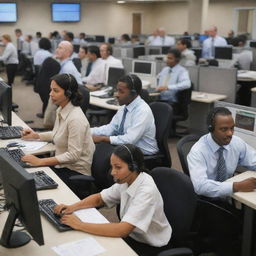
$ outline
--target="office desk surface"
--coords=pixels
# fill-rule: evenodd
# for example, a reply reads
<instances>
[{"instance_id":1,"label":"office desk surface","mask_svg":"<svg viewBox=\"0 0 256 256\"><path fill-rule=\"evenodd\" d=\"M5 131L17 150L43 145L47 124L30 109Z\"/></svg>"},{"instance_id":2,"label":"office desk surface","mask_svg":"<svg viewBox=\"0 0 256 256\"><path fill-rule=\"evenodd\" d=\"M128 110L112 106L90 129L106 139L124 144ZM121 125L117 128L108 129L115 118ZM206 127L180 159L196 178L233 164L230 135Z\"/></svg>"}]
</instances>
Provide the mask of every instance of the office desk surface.
<instances>
[{"instance_id":1,"label":"office desk surface","mask_svg":"<svg viewBox=\"0 0 256 256\"><path fill-rule=\"evenodd\" d=\"M55 146L51 143L48 143L48 144L41 148L35 151L31 151L28 153L36 155L41 154L52 152L56 151L55 150ZM15 126L21 126L25 128L29 128L29 126L18 117L16 113L12 112L12 125ZM12 141L15 141L15 139L12 139L8 140L0 140L0 147L6 147L7 144Z\"/></svg>"},{"instance_id":2,"label":"office desk surface","mask_svg":"<svg viewBox=\"0 0 256 256\"><path fill-rule=\"evenodd\" d=\"M90 104L93 105L107 109L116 111L121 107L117 105L108 104L107 101L112 99L114 98L101 98L93 96L90 96Z\"/></svg>"},{"instance_id":3,"label":"office desk surface","mask_svg":"<svg viewBox=\"0 0 256 256\"><path fill-rule=\"evenodd\" d=\"M196 102L209 103L214 103L216 101L223 100L227 98L227 96L225 95L219 94L215 94L202 92L196 91L192 91L192 93L191 100Z\"/></svg>"},{"instance_id":4,"label":"office desk surface","mask_svg":"<svg viewBox=\"0 0 256 256\"><path fill-rule=\"evenodd\" d=\"M41 215L41 219L44 237L44 241L45 245L40 246L32 240L27 245L14 249L8 249L0 246L0 255L3 256L54 256L58 255L51 249L54 246L69 242L76 241L89 237L95 238L100 245L105 248L106 251L100 255L104 256L116 255L129 256L138 255L120 238L113 238L98 236L91 235L83 232L78 231L74 231L58 232L54 227L45 217ZM41 167L37 168L33 168L27 169L30 173L39 170L43 170L56 181L59 185L57 189L49 190L37 191L38 199L46 199L50 198L54 199L56 203L60 203L71 204L79 200L76 196L58 177L50 168L46 167ZM5 212L0 215L0 230L2 230L7 216L7 212Z\"/></svg>"},{"instance_id":5,"label":"office desk surface","mask_svg":"<svg viewBox=\"0 0 256 256\"><path fill-rule=\"evenodd\" d=\"M243 70L239 70L237 74L237 80L240 81L256 81L256 71Z\"/></svg>"}]
</instances>

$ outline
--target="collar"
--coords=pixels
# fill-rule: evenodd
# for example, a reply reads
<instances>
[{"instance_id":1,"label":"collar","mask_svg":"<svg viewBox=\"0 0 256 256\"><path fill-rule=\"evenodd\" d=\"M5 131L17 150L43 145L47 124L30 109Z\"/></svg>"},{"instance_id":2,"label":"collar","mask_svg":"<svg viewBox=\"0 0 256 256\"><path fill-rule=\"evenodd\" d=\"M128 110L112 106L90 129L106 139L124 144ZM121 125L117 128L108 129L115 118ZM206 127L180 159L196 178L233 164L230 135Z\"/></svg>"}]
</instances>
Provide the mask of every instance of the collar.
<instances>
[{"instance_id":1,"label":"collar","mask_svg":"<svg viewBox=\"0 0 256 256\"><path fill-rule=\"evenodd\" d=\"M72 60L69 58L66 59L60 62L61 67L62 67L68 62Z\"/></svg>"},{"instance_id":2,"label":"collar","mask_svg":"<svg viewBox=\"0 0 256 256\"><path fill-rule=\"evenodd\" d=\"M125 105L125 106L130 113L138 104L141 100L141 97L138 95L129 105Z\"/></svg>"},{"instance_id":3,"label":"collar","mask_svg":"<svg viewBox=\"0 0 256 256\"><path fill-rule=\"evenodd\" d=\"M145 175L142 171L137 177L133 183L127 188L126 192L130 197L134 197L136 194L136 190L137 192L138 186L139 188L142 182L143 182L145 177L143 176Z\"/></svg>"},{"instance_id":4,"label":"collar","mask_svg":"<svg viewBox=\"0 0 256 256\"><path fill-rule=\"evenodd\" d=\"M63 120L65 120L68 116L70 112L73 107L72 103L71 102L70 100L67 105L63 108L59 107L57 110L57 115L60 115Z\"/></svg>"},{"instance_id":5,"label":"collar","mask_svg":"<svg viewBox=\"0 0 256 256\"><path fill-rule=\"evenodd\" d=\"M220 145L217 144L213 139L211 133L208 133L206 139L210 147L214 154L215 153L216 153L220 147ZM226 145L221 146L223 147L226 151L227 150L230 148L230 144Z\"/></svg>"},{"instance_id":6,"label":"collar","mask_svg":"<svg viewBox=\"0 0 256 256\"><path fill-rule=\"evenodd\" d=\"M179 64L178 62L174 67L170 67L168 66L172 71L173 72L177 71L178 70L180 65Z\"/></svg>"}]
</instances>

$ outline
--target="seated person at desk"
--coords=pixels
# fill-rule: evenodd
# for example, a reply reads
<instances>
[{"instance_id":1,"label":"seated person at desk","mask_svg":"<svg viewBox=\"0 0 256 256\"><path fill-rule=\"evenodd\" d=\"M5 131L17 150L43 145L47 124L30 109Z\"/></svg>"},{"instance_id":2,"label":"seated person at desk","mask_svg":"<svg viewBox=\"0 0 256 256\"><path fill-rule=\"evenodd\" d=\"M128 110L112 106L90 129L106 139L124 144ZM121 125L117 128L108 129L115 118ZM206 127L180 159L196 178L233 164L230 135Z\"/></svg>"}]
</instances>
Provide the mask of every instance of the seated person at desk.
<instances>
[{"instance_id":1,"label":"seated person at desk","mask_svg":"<svg viewBox=\"0 0 256 256\"><path fill-rule=\"evenodd\" d=\"M105 61L102 60L100 55L100 51L98 46L93 46L93 45L88 47L88 51L87 55L89 59L89 61L86 72L85 77L81 78L86 87L91 90L95 90L100 88L99 84L104 84L105 80Z\"/></svg>"},{"instance_id":2,"label":"seated person at desk","mask_svg":"<svg viewBox=\"0 0 256 256\"><path fill-rule=\"evenodd\" d=\"M33 59L34 65L42 65L45 59L52 56L52 53L50 52L51 48L51 43L49 39L47 38L41 38L39 42L39 49L35 54Z\"/></svg>"},{"instance_id":3,"label":"seated person at desk","mask_svg":"<svg viewBox=\"0 0 256 256\"><path fill-rule=\"evenodd\" d=\"M82 98L78 91L78 85L73 75L65 74L60 74L53 77L51 83L51 89L50 96L53 103L59 106L56 116L56 120L54 125L53 132L37 133L30 129L24 129L22 139L48 141L54 143L56 148L55 155L54 157L44 158L39 158L33 155L25 155L22 159L22 161L26 162L33 166L52 166L53 171L76 193L75 186L69 181L69 177L73 175L82 174L91 175L91 169L92 159L95 148L90 132L89 124L87 119L79 106L80 106Z\"/></svg>"},{"instance_id":4,"label":"seated person at desk","mask_svg":"<svg viewBox=\"0 0 256 256\"><path fill-rule=\"evenodd\" d=\"M111 156L111 164L112 168L111 173L116 184L96 194L90 196L72 205L67 205L61 204L55 207L55 213L62 216L61 222L77 230L96 235L111 237L121 237L140 255L149 255L156 254L160 247L167 245L171 237L172 229L165 215L163 207L163 200L151 176L144 171L143 158L143 154L136 146L129 144L124 144L115 148ZM119 223L93 224L83 222L72 213L77 210L94 207L99 207L104 206L111 207L120 204L120 217L121 221Z\"/></svg>"},{"instance_id":5,"label":"seated person at desk","mask_svg":"<svg viewBox=\"0 0 256 256\"><path fill-rule=\"evenodd\" d=\"M180 65L187 66L191 66L196 65L196 56L195 56L193 51L191 50L190 49L192 45L190 40L188 39L183 38L183 39L178 40L176 44L176 48L181 52L181 56Z\"/></svg>"},{"instance_id":6,"label":"seated person at desk","mask_svg":"<svg viewBox=\"0 0 256 256\"><path fill-rule=\"evenodd\" d=\"M117 112L109 124L96 128L91 128L91 132L95 143L104 142L114 145L118 145L127 143L135 145L140 148L145 155L151 155L158 152L158 146L155 137L156 129L153 114L149 106L140 96L142 88L142 83L138 76L134 75L127 75L120 79L117 85L117 93L116 97L120 105L122 106Z\"/></svg>"},{"instance_id":7,"label":"seated person at desk","mask_svg":"<svg viewBox=\"0 0 256 256\"><path fill-rule=\"evenodd\" d=\"M167 55L167 67L163 68L161 72L157 75L158 81L158 87L155 89L160 92L160 99L164 101L166 101L171 104L177 102L177 92L181 90L184 90L191 87L191 83L188 72L186 69L179 64L181 58L181 54L179 50L175 49L170 49Z\"/></svg>"},{"instance_id":8,"label":"seated person at desk","mask_svg":"<svg viewBox=\"0 0 256 256\"><path fill-rule=\"evenodd\" d=\"M85 77L89 61L88 54L88 47L86 46L81 46L79 49L79 51L78 56L81 61L81 77Z\"/></svg>"},{"instance_id":9,"label":"seated person at desk","mask_svg":"<svg viewBox=\"0 0 256 256\"><path fill-rule=\"evenodd\" d=\"M249 192L256 189L256 178L249 178L239 182L233 182L225 181L229 178L232 177L238 165L244 166L253 170L256 170L256 151L237 136L233 136L235 124L231 113L227 108L219 107L214 109L208 114L207 122L209 133L200 138L200 139L192 148L187 157L190 175L196 194L216 199L221 198L226 198L235 192Z\"/></svg>"}]
</instances>

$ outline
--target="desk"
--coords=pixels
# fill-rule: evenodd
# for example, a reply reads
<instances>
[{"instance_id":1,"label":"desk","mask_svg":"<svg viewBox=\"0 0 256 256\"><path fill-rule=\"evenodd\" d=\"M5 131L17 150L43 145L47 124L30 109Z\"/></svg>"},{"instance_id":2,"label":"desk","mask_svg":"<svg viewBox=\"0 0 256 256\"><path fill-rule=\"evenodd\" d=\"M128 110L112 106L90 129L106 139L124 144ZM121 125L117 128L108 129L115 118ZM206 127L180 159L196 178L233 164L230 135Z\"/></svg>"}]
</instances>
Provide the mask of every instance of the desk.
<instances>
[{"instance_id":1,"label":"desk","mask_svg":"<svg viewBox=\"0 0 256 256\"><path fill-rule=\"evenodd\" d=\"M51 249L51 247L65 243L80 240L86 238L90 236L96 239L99 244L104 247L106 251L100 255L104 256L116 255L129 256L138 255L120 238L114 238L98 236L91 235L83 232L77 231L58 232L54 227L45 217L41 215L41 219L44 237L45 245L41 246L37 245L34 241L30 241L27 245L20 247L16 249L8 249L0 246L0 255L5 256L54 256L58 255ZM43 170L56 181L59 185L57 189L51 190L43 190L37 192L38 199L45 199L50 198L54 199L58 203L71 204L79 200L75 194L67 187L51 169L47 167L41 167L37 168L31 168L26 170L29 172L33 172L37 170ZM2 230L7 216L7 212L5 212L0 215L0 230Z\"/></svg>"},{"instance_id":2,"label":"desk","mask_svg":"<svg viewBox=\"0 0 256 256\"><path fill-rule=\"evenodd\" d=\"M237 74L237 80L240 81L246 81L250 82L252 81L256 81L256 71L243 70L239 70Z\"/></svg>"},{"instance_id":3,"label":"desk","mask_svg":"<svg viewBox=\"0 0 256 256\"><path fill-rule=\"evenodd\" d=\"M256 108L256 87L253 87L251 90L251 107L252 107Z\"/></svg>"},{"instance_id":4,"label":"desk","mask_svg":"<svg viewBox=\"0 0 256 256\"><path fill-rule=\"evenodd\" d=\"M90 104L93 105L103 108L116 111L121 107L117 105L108 104L107 101L112 99L114 98L101 98L93 96L90 96Z\"/></svg>"},{"instance_id":5,"label":"desk","mask_svg":"<svg viewBox=\"0 0 256 256\"><path fill-rule=\"evenodd\" d=\"M242 250L242 256L249 256L253 255L252 252L252 248L253 240L252 242L253 232L253 225L254 213L256 209L256 190L252 192L237 192L232 195L233 198L238 201L244 204L244 212L243 229ZM245 172L228 179L228 181L241 181L250 177L256 177L256 172L254 171L247 171Z\"/></svg>"}]
</instances>

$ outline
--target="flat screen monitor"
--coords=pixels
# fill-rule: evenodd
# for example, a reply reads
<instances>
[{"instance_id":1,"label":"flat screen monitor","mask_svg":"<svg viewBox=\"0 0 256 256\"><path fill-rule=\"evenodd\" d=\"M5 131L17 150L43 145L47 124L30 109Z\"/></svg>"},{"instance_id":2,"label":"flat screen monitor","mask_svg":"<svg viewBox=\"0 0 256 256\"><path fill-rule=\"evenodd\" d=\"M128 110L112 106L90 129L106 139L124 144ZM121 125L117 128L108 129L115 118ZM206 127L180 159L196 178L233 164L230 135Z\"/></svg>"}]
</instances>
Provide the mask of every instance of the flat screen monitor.
<instances>
[{"instance_id":1,"label":"flat screen monitor","mask_svg":"<svg viewBox=\"0 0 256 256\"><path fill-rule=\"evenodd\" d=\"M156 68L155 62L146 61L138 60L133 60L132 67L132 73L140 75L149 76L155 76Z\"/></svg>"},{"instance_id":2,"label":"flat screen monitor","mask_svg":"<svg viewBox=\"0 0 256 256\"><path fill-rule=\"evenodd\" d=\"M51 7L52 15L52 21L55 22L79 22L80 20L80 3L52 3Z\"/></svg>"},{"instance_id":3,"label":"flat screen monitor","mask_svg":"<svg viewBox=\"0 0 256 256\"><path fill-rule=\"evenodd\" d=\"M202 42L208 38L208 36L206 35L200 35L199 37L199 41Z\"/></svg>"},{"instance_id":4,"label":"flat screen monitor","mask_svg":"<svg viewBox=\"0 0 256 256\"><path fill-rule=\"evenodd\" d=\"M225 59L232 60L232 47L227 46L225 47L215 47L215 59Z\"/></svg>"},{"instance_id":5,"label":"flat screen monitor","mask_svg":"<svg viewBox=\"0 0 256 256\"><path fill-rule=\"evenodd\" d=\"M0 111L1 117L3 122L8 124L10 127L12 124L12 91L11 87L4 82L2 81L0 81Z\"/></svg>"},{"instance_id":6,"label":"flat screen monitor","mask_svg":"<svg viewBox=\"0 0 256 256\"><path fill-rule=\"evenodd\" d=\"M109 94L113 95L113 94L116 89L117 84L120 78L124 76L125 74L125 70L123 68L109 67L108 72L108 77L107 86L108 86L112 87L111 92Z\"/></svg>"},{"instance_id":7,"label":"flat screen monitor","mask_svg":"<svg viewBox=\"0 0 256 256\"><path fill-rule=\"evenodd\" d=\"M144 56L145 54L145 47L134 47L133 50L133 58L138 58L140 56Z\"/></svg>"},{"instance_id":8,"label":"flat screen monitor","mask_svg":"<svg viewBox=\"0 0 256 256\"><path fill-rule=\"evenodd\" d=\"M150 48L148 54L151 55L160 55L161 54L161 50L163 49L159 48Z\"/></svg>"},{"instance_id":9,"label":"flat screen monitor","mask_svg":"<svg viewBox=\"0 0 256 256\"><path fill-rule=\"evenodd\" d=\"M168 54L168 53L171 48L170 46L162 46L162 54Z\"/></svg>"},{"instance_id":10,"label":"flat screen monitor","mask_svg":"<svg viewBox=\"0 0 256 256\"><path fill-rule=\"evenodd\" d=\"M3 23L13 22L17 22L17 7L16 3L0 3L0 22Z\"/></svg>"},{"instance_id":11,"label":"flat screen monitor","mask_svg":"<svg viewBox=\"0 0 256 256\"><path fill-rule=\"evenodd\" d=\"M256 48L256 41L251 41L249 45L250 45L251 48Z\"/></svg>"},{"instance_id":12,"label":"flat screen monitor","mask_svg":"<svg viewBox=\"0 0 256 256\"><path fill-rule=\"evenodd\" d=\"M27 231L39 245L43 245L44 243L42 228L35 185L33 176L12 159L2 150L0 152L0 164L1 168L0 173L2 180L7 209L10 211L2 233L0 242L2 246L9 248L14 248L22 246L28 243L32 239L27 233L20 231L13 231L16 219L18 219Z\"/></svg>"},{"instance_id":13,"label":"flat screen monitor","mask_svg":"<svg viewBox=\"0 0 256 256\"><path fill-rule=\"evenodd\" d=\"M95 39L96 42L100 42L104 43L105 41L105 36L103 35L97 35L96 34Z\"/></svg>"}]
</instances>

